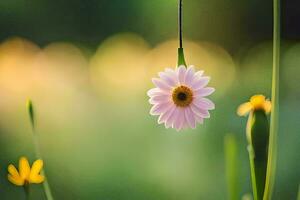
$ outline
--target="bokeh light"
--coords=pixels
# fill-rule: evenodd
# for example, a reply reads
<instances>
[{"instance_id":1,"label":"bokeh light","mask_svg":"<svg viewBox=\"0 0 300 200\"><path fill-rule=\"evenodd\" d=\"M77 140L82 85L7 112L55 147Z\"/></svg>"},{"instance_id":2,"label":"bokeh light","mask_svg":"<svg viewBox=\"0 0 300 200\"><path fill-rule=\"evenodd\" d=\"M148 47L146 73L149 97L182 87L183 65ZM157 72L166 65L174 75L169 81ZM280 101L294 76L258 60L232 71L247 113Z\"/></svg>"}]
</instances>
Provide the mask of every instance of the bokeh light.
<instances>
[{"instance_id":1,"label":"bokeh light","mask_svg":"<svg viewBox=\"0 0 300 200\"><path fill-rule=\"evenodd\" d=\"M272 1L251 0L247 1L192 0L184 2L183 33L184 39L183 43L187 64L195 65L198 70L204 70L206 75L212 77L209 86L217 88L212 98L217 108L211 112L211 118L194 130L176 131L157 124L157 118L149 115L150 107L146 91L154 86L150 79L168 67L175 68L177 63L178 34L177 0L80 1L46 1L0 0L0 7L0 166L0 200L24 199L24 189L12 186L7 180L7 164L12 163L16 164L19 157L24 155L34 161L34 152L31 129L25 105L27 99L31 98L35 108L37 132L48 179L55 199L107 199L111 200L182 199L187 200L210 199L225 199L226 191L223 139L228 132L237 138L240 196L251 193L251 185L245 128L246 120L236 116L236 107L254 94L261 93L270 98L272 73ZM280 133L278 137L278 172L275 187L274 200L295 199L300 179L298 155L299 139L299 74L300 55L298 16L299 2L283 1L280 79ZM32 190L32 199L44 199L42 185L33 185Z\"/></svg>"},{"instance_id":2,"label":"bokeh light","mask_svg":"<svg viewBox=\"0 0 300 200\"><path fill-rule=\"evenodd\" d=\"M217 97L221 97L230 87L233 84L236 72L235 65L230 55L221 47L217 45L207 42L200 42L190 41L186 40L188 41L184 41L184 46L186 61L188 65L194 65L197 70L204 70L206 76L211 76L211 81L210 85L218 89L214 95ZM149 52L148 57L149 62L147 66L148 74L148 78L156 76L159 71L163 71L165 67L175 68L177 64L177 56L178 40L171 40L159 44L153 49Z\"/></svg>"},{"instance_id":3,"label":"bokeh light","mask_svg":"<svg viewBox=\"0 0 300 200\"><path fill-rule=\"evenodd\" d=\"M111 95L115 98L127 98L131 96L137 97L136 96L138 92L145 88L145 79L146 75L145 68L145 55L149 50L149 46L145 40L142 37L135 34L125 33L121 34L115 35L105 40L99 47L95 54L91 59L90 64L90 76L94 87L101 97L108 98L112 101Z\"/></svg>"}]
</instances>

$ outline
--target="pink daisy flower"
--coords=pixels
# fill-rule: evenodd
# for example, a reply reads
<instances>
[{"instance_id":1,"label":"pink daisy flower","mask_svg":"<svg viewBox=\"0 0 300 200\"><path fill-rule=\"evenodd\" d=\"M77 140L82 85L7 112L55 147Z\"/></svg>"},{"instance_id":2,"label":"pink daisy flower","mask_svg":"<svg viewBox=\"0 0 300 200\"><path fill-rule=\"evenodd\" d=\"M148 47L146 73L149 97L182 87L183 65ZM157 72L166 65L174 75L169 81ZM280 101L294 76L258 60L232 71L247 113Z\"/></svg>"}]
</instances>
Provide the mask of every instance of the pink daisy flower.
<instances>
[{"instance_id":1,"label":"pink daisy flower","mask_svg":"<svg viewBox=\"0 0 300 200\"><path fill-rule=\"evenodd\" d=\"M193 66L186 67L182 65L175 69L176 70L168 68L163 72L158 73L160 78L153 78L152 81L157 88L150 89L147 93L150 98L149 102L153 105L150 111L150 115L159 115L158 122L160 124L164 123L166 128L172 127L178 131L188 127L195 128L197 123L203 123L204 119L210 117L209 111L215 108L214 103L206 97L214 92L216 90L211 87L206 87L211 77L203 76L203 71L197 71L196 73Z\"/></svg>"}]
</instances>

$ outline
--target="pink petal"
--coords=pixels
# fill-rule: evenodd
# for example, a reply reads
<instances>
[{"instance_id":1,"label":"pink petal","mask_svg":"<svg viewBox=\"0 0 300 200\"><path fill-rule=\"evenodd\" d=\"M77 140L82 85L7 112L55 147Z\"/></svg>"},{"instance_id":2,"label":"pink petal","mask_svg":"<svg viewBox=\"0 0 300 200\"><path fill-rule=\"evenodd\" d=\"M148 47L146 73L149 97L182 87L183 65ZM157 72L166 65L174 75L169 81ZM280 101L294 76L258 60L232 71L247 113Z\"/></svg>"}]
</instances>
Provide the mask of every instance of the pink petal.
<instances>
[{"instance_id":1,"label":"pink petal","mask_svg":"<svg viewBox=\"0 0 300 200\"><path fill-rule=\"evenodd\" d=\"M195 82L201 79L204 72L205 71L202 70L195 72L193 76L192 81L190 85L191 85Z\"/></svg>"},{"instance_id":2,"label":"pink petal","mask_svg":"<svg viewBox=\"0 0 300 200\"><path fill-rule=\"evenodd\" d=\"M152 81L156 86L157 87L163 90L167 91L171 90L171 87L162 80L157 78L153 78Z\"/></svg>"},{"instance_id":3,"label":"pink petal","mask_svg":"<svg viewBox=\"0 0 300 200\"><path fill-rule=\"evenodd\" d=\"M160 114L165 112L171 108L172 104L173 103L166 102L168 103L156 104L151 108L150 113L152 115L160 115Z\"/></svg>"},{"instance_id":4,"label":"pink petal","mask_svg":"<svg viewBox=\"0 0 300 200\"><path fill-rule=\"evenodd\" d=\"M173 126L177 131L181 130L185 121L184 113L184 109L180 108L178 108L179 112L178 111L178 115L176 119L173 124Z\"/></svg>"},{"instance_id":5,"label":"pink petal","mask_svg":"<svg viewBox=\"0 0 300 200\"><path fill-rule=\"evenodd\" d=\"M196 121L194 117L194 113L192 112L190 107L187 107L185 111L185 117L187 122L190 127L194 129L196 126Z\"/></svg>"},{"instance_id":6,"label":"pink petal","mask_svg":"<svg viewBox=\"0 0 300 200\"><path fill-rule=\"evenodd\" d=\"M197 71L194 75L194 80L198 80L201 79L204 72L203 70L199 70L201 71Z\"/></svg>"},{"instance_id":7,"label":"pink petal","mask_svg":"<svg viewBox=\"0 0 300 200\"><path fill-rule=\"evenodd\" d=\"M172 87L176 85L176 78L175 80L173 76L169 74L164 72L160 72L159 75L162 80L164 80L164 82L168 84L168 86Z\"/></svg>"},{"instance_id":8,"label":"pink petal","mask_svg":"<svg viewBox=\"0 0 300 200\"><path fill-rule=\"evenodd\" d=\"M176 71L172 69L168 68L166 68L165 71L171 78L172 76L172 79L176 82L174 83L178 84L178 77Z\"/></svg>"},{"instance_id":9,"label":"pink petal","mask_svg":"<svg viewBox=\"0 0 300 200\"><path fill-rule=\"evenodd\" d=\"M194 98L193 102L198 106L196 107L203 108L205 110L211 110L215 108L215 107L214 103L210 100L206 98Z\"/></svg>"},{"instance_id":10,"label":"pink petal","mask_svg":"<svg viewBox=\"0 0 300 200\"><path fill-rule=\"evenodd\" d=\"M170 115L168 119L165 120L165 128L170 128L172 125L172 121L171 123L170 117L174 112L175 111L174 109L171 115Z\"/></svg>"},{"instance_id":11,"label":"pink petal","mask_svg":"<svg viewBox=\"0 0 300 200\"><path fill-rule=\"evenodd\" d=\"M175 107L175 108L169 119L166 124L166 125L170 127L171 125L173 127L174 122L176 121L179 115L179 111L178 107Z\"/></svg>"},{"instance_id":12,"label":"pink petal","mask_svg":"<svg viewBox=\"0 0 300 200\"><path fill-rule=\"evenodd\" d=\"M182 65L177 68L178 79L179 83L183 84L184 83L184 79L186 71L186 67Z\"/></svg>"},{"instance_id":13,"label":"pink petal","mask_svg":"<svg viewBox=\"0 0 300 200\"><path fill-rule=\"evenodd\" d=\"M165 121L165 126L166 128L170 128L172 125L171 117L172 117L176 109L176 106L175 106L173 107L172 107L170 112L168 116Z\"/></svg>"},{"instance_id":14,"label":"pink petal","mask_svg":"<svg viewBox=\"0 0 300 200\"><path fill-rule=\"evenodd\" d=\"M202 88L206 86L210 80L210 77L201 77L201 79L193 81L193 84L192 82L191 87L195 90Z\"/></svg>"},{"instance_id":15,"label":"pink petal","mask_svg":"<svg viewBox=\"0 0 300 200\"><path fill-rule=\"evenodd\" d=\"M196 122L201 123L199 124L203 124L204 120L203 118L197 115L195 115Z\"/></svg>"},{"instance_id":16,"label":"pink petal","mask_svg":"<svg viewBox=\"0 0 300 200\"><path fill-rule=\"evenodd\" d=\"M158 88L153 88L149 90L148 90L147 94L149 97L158 96L165 95L169 95L170 93L171 92L167 92L162 90Z\"/></svg>"},{"instance_id":17,"label":"pink petal","mask_svg":"<svg viewBox=\"0 0 300 200\"><path fill-rule=\"evenodd\" d=\"M164 123L166 123L174 111L175 110L175 106L172 107L167 111L166 112L161 114L159 117L158 122L159 124Z\"/></svg>"},{"instance_id":18,"label":"pink petal","mask_svg":"<svg viewBox=\"0 0 300 200\"><path fill-rule=\"evenodd\" d=\"M154 96L149 99L149 103L152 104L163 103L170 102L170 97L172 96L168 95L162 95L158 96Z\"/></svg>"},{"instance_id":19,"label":"pink petal","mask_svg":"<svg viewBox=\"0 0 300 200\"><path fill-rule=\"evenodd\" d=\"M150 97L154 95L155 94L159 93L161 91L157 88L153 88L147 91L147 95Z\"/></svg>"},{"instance_id":20,"label":"pink petal","mask_svg":"<svg viewBox=\"0 0 300 200\"><path fill-rule=\"evenodd\" d=\"M187 121L185 119L185 122L182 128L182 129L186 129L189 128L189 125Z\"/></svg>"},{"instance_id":21,"label":"pink petal","mask_svg":"<svg viewBox=\"0 0 300 200\"><path fill-rule=\"evenodd\" d=\"M180 127L179 122L181 117L179 114L176 119L173 123L172 128L175 128L178 132L179 130L179 125Z\"/></svg>"},{"instance_id":22,"label":"pink petal","mask_svg":"<svg viewBox=\"0 0 300 200\"><path fill-rule=\"evenodd\" d=\"M203 96L201 97L207 96L211 94L215 91L215 89L211 87L205 87L207 88L202 88L195 91L195 96Z\"/></svg>"},{"instance_id":23,"label":"pink petal","mask_svg":"<svg viewBox=\"0 0 300 200\"><path fill-rule=\"evenodd\" d=\"M192 83L194 76L195 71L193 66L189 66L187 70L186 71L184 79L184 84L189 85Z\"/></svg>"},{"instance_id":24,"label":"pink petal","mask_svg":"<svg viewBox=\"0 0 300 200\"><path fill-rule=\"evenodd\" d=\"M210 116L209 112L208 111L198 107L198 106L193 103L192 102L191 108L194 114L198 115L200 117L205 118L209 118Z\"/></svg>"}]
</instances>

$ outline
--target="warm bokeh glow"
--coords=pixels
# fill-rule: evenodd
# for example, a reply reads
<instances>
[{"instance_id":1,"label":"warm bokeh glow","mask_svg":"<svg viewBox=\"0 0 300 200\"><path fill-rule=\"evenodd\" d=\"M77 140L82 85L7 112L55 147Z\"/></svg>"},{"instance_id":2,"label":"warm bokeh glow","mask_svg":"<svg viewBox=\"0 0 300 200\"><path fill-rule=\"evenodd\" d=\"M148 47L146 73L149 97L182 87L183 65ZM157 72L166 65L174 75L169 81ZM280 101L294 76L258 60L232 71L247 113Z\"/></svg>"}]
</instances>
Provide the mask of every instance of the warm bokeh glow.
<instances>
[{"instance_id":1,"label":"warm bokeh glow","mask_svg":"<svg viewBox=\"0 0 300 200\"><path fill-rule=\"evenodd\" d=\"M90 64L90 75L93 86L101 97L110 97L127 98L133 95L135 95L143 89L145 89L146 79L145 67L146 65L145 55L149 50L149 46L145 40L142 37L135 34L127 33L115 35L105 40L99 47L91 59Z\"/></svg>"},{"instance_id":2,"label":"warm bokeh glow","mask_svg":"<svg viewBox=\"0 0 300 200\"><path fill-rule=\"evenodd\" d=\"M24 155L31 161L35 160L31 127L26 105L27 99L31 99L34 107L36 132L47 177L54 199L155 200L207 200L223 200L227 192L224 149L224 136L230 132L236 139L238 173L237 180L239 199L251 191L248 154L244 120L236 116L236 108L254 94L262 94L271 99L273 6L271 1L251 0L246 1L194 0L183 0L183 45L187 64L196 66L196 70L205 70L204 75L212 77L208 86L217 89L209 98L216 104L215 109L210 111L210 118L193 129L185 129L179 132L157 124L158 119L149 114L151 107L146 92L155 86L151 80L167 67L175 68L177 64L178 36L178 0L135 0L53 1L0 0L0 187L0 200L24 199L24 190L9 184L6 167L11 163L17 164L19 157ZM282 23L279 106L278 163L274 200L295 199L300 175L299 151L299 99L300 55L299 1L282 1ZM30 199L45 200L42 184L32 185Z\"/></svg>"},{"instance_id":3,"label":"warm bokeh glow","mask_svg":"<svg viewBox=\"0 0 300 200\"><path fill-rule=\"evenodd\" d=\"M235 77L235 66L233 61L230 55L222 48L214 44L206 42L184 41L184 46L186 61L188 65L194 65L197 70L204 70L204 74L211 77L211 81L210 85L216 88L217 90L214 95L217 97L221 97L229 88L233 82ZM178 44L177 40L170 40L157 45L154 49L149 52L148 57L149 62L147 63L148 77L150 80L150 77L156 76L157 72L162 71L167 67L175 68L177 64L177 52Z\"/></svg>"}]
</instances>

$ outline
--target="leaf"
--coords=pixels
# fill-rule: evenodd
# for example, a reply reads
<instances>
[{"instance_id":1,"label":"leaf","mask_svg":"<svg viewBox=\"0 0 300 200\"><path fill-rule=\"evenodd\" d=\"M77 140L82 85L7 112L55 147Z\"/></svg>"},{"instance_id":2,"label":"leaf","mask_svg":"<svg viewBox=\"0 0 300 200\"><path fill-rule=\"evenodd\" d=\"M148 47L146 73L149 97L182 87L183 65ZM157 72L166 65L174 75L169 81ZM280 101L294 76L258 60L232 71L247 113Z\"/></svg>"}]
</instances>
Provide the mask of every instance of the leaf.
<instances>
[{"instance_id":1,"label":"leaf","mask_svg":"<svg viewBox=\"0 0 300 200\"><path fill-rule=\"evenodd\" d=\"M273 32L273 58L272 81L272 107L271 111L270 134L268 156L267 172L265 189L264 196L263 200L270 200L271 198L275 180L276 163L277 151L277 142L279 115L279 75L280 53L280 0L273 0L273 10L274 14L273 15L274 19Z\"/></svg>"}]
</instances>

